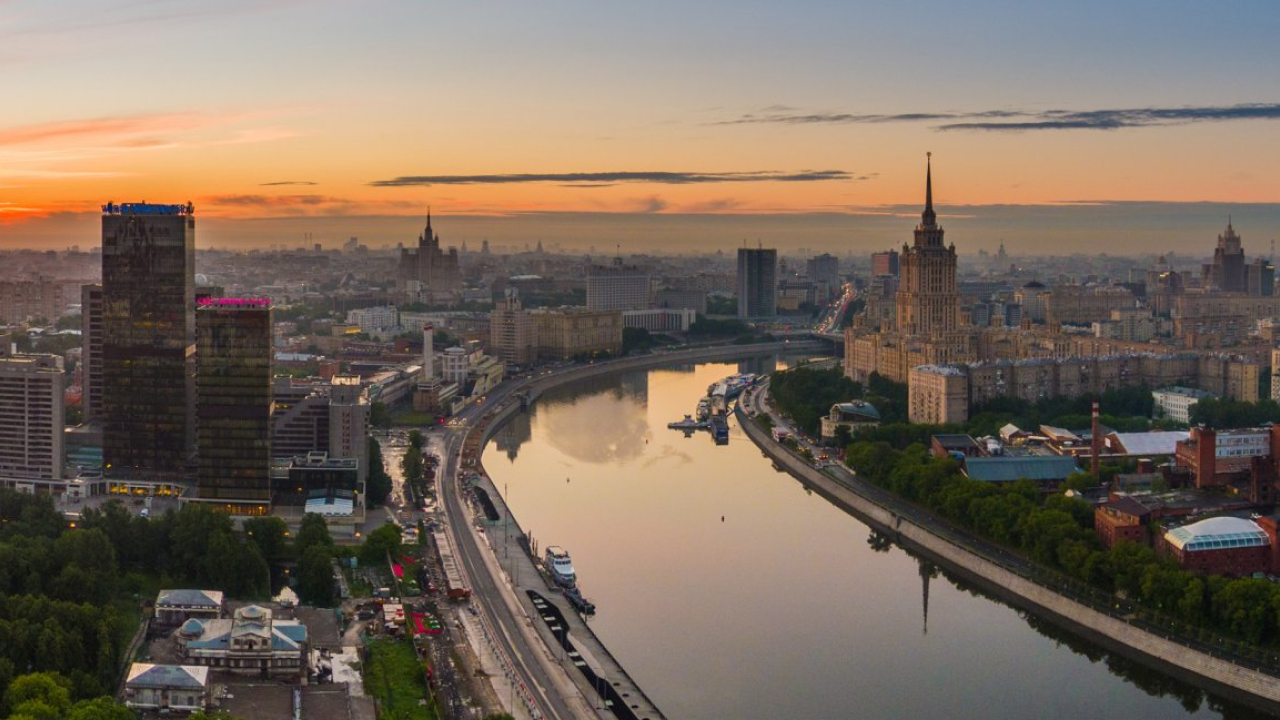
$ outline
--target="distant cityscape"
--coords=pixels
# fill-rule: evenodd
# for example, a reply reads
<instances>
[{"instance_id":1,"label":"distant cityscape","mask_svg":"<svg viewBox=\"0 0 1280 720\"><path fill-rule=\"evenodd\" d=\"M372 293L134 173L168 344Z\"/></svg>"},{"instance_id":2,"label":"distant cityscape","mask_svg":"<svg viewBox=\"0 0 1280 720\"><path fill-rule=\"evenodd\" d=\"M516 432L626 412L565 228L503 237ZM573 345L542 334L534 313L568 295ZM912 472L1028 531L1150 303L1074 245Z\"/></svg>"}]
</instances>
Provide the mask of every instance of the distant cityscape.
<instances>
[{"instance_id":1,"label":"distant cityscape","mask_svg":"<svg viewBox=\"0 0 1280 720\"><path fill-rule=\"evenodd\" d=\"M1135 390L1149 395L1161 430L1124 434L1093 424L1090 429L1006 425L987 438L940 431L929 439L933 456L957 461L965 477L995 484L1027 479L1049 492L1082 472L1077 463L1087 460L1096 481L1099 461L1137 463L1122 482L1150 489L1170 482L1193 493L1227 492L1233 500L1112 492L1095 499L1096 540L1107 549L1120 541L1147 542L1191 572L1242 575L1280 571L1276 518L1216 517L1158 531L1154 518L1197 520L1204 508L1236 514L1273 504L1280 470L1280 433L1272 429L1187 429L1195 403L1215 398L1252 404L1280 395L1273 371L1279 362L1280 296L1270 255L1246 256L1244 240L1230 218L1203 260L1176 256L1013 257L1005 251L965 255L947 240L935 206L931 162L925 171L923 212L909 244L863 256L786 255L757 241L729 253L678 256L566 254L535 246L514 254L445 243L447 221L427 214L417 239L391 252L370 250L354 236L341 247L239 252L196 250L197 209L192 205L106 204L99 249L7 253L0 274L0 418L0 487L51 500L72 526L120 499L141 517L191 506L237 519L277 518L286 538L320 522L331 541L364 547L379 527L429 534L440 576L423 569L423 589L439 579L451 600L470 600L471 585L456 569L467 541L439 529L450 513L432 510L449 493L423 485L427 459L447 479L476 466L495 402L532 403L528 388L542 375L605 361L764 343L825 347L854 388L902 387L905 419L912 427L960 428L999 401L1032 404ZM151 631L177 664L134 663L123 696L132 708L200 709L214 706L209 672L237 672L223 640L263 627L275 639L271 656L244 649L246 665L283 678L307 677L321 666L303 656L322 624L294 620L288 592L268 605L231 605L214 588L165 590L156 599ZM889 421L872 402L851 396L833 404L805 451L821 470L831 458L824 449ZM387 488L379 437L400 453L407 428L455 428L405 451L397 487ZM728 443L727 398L686 424L716 428L716 444ZM309 561L322 586L349 582L328 553ZM403 606L377 591L389 634L409 625ZM568 577L575 612L595 612ZM495 515L489 495L471 489L476 508ZM799 447L791 433L774 427L773 441ZM756 381L750 374L737 376L735 394ZM1219 544L1223 533L1246 538L1228 548ZM1172 459L1157 471L1146 454Z\"/></svg>"}]
</instances>

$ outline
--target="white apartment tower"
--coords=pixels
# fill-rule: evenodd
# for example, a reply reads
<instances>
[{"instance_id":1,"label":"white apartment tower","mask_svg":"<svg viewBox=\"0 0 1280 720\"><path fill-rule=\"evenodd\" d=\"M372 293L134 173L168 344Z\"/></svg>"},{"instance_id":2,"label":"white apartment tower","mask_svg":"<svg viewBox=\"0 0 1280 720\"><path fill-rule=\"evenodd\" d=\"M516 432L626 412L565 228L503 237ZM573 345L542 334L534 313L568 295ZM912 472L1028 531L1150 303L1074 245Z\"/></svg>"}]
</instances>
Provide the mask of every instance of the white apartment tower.
<instances>
[{"instance_id":1,"label":"white apartment tower","mask_svg":"<svg viewBox=\"0 0 1280 720\"><path fill-rule=\"evenodd\" d=\"M609 267L600 265L589 267L586 279L586 297L587 309L592 311L611 310L641 310L649 308L651 299L651 279L649 274L640 267L624 265L621 257L617 257Z\"/></svg>"},{"instance_id":2,"label":"white apartment tower","mask_svg":"<svg viewBox=\"0 0 1280 720\"><path fill-rule=\"evenodd\" d=\"M42 354L23 355L13 353L9 337L0 335L0 486L22 486L24 480L58 481L62 479L64 462L63 441L64 424L64 377L62 357Z\"/></svg>"}]
</instances>

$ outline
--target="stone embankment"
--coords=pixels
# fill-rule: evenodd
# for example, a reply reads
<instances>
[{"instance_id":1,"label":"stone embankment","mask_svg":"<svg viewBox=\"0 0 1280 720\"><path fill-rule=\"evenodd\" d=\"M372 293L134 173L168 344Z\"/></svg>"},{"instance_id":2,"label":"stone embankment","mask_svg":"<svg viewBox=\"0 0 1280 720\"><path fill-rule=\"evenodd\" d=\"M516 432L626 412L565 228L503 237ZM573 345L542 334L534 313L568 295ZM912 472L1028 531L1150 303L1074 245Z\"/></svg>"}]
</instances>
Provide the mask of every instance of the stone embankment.
<instances>
[{"instance_id":1,"label":"stone embankment","mask_svg":"<svg viewBox=\"0 0 1280 720\"><path fill-rule=\"evenodd\" d=\"M738 406L736 414L740 425L751 439L782 468L829 501L944 568L1004 600L1057 623L1110 650L1138 660L1217 694L1271 713L1280 713L1280 684L1275 676L1202 652L1134 625L1131 619L1117 612L1104 612L1074 600L1009 569L986 554L976 552L951 533L942 534L920 510L849 474L840 480L815 468L777 442Z\"/></svg>"},{"instance_id":2,"label":"stone embankment","mask_svg":"<svg viewBox=\"0 0 1280 720\"><path fill-rule=\"evenodd\" d=\"M522 535L519 524L509 511L496 485L489 481L483 467L483 450L492 436L514 415L527 409L542 393L555 387L603 376L667 366L743 358L781 352L821 352L827 348L821 341L793 341L745 345L717 346L654 354L594 363L527 380L514 394L486 412L481 421L472 427L463 445L474 451L474 470L479 474L481 483L509 523L511 538ZM602 679L607 680L626 701L625 707L614 703L612 709L617 717L663 720L661 712L596 636L589 625L581 620L566 604L561 610L577 643L590 653L598 665ZM500 533L488 532L490 544L500 542L505 546L502 553L491 547L508 578L507 591L517 590L512 571L517 563L525 568L514 572L514 578L524 577L527 582L539 577L534 566L536 559L529 556L525 547L509 548L508 531ZM529 598L521 591L515 598L528 617L536 611ZM599 700L599 688L582 687L583 697ZM550 632L541 632L550 647L558 644ZM578 672L572 672L569 677L576 683L585 682ZM553 594L550 601L560 604L559 596Z\"/></svg>"}]
</instances>

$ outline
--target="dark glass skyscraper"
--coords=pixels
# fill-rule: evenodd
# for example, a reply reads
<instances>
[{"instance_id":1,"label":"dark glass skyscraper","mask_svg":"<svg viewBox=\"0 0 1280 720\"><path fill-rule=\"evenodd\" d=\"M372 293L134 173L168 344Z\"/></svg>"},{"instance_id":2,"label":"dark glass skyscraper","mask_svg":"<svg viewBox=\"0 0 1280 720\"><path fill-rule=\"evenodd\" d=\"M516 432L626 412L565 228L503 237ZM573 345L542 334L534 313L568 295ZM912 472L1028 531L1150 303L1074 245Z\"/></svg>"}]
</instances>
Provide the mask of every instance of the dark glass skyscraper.
<instances>
[{"instance_id":1,"label":"dark glass skyscraper","mask_svg":"<svg viewBox=\"0 0 1280 720\"><path fill-rule=\"evenodd\" d=\"M194 401L195 349L194 284L194 219L191 205L109 204L102 206L102 352L103 378L102 399L104 470L108 478L171 479L187 475L194 455Z\"/></svg>"},{"instance_id":2,"label":"dark glass skyscraper","mask_svg":"<svg viewBox=\"0 0 1280 720\"><path fill-rule=\"evenodd\" d=\"M198 349L197 415L198 419L198 497L203 501L215 501L235 514L258 514L269 509L271 490L272 329L270 300L265 298L210 298L200 300L197 311Z\"/></svg>"},{"instance_id":3,"label":"dark glass skyscraper","mask_svg":"<svg viewBox=\"0 0 1280 720\"><path fill-rule=\"evenodd\" d=\"M739 248L737 258L737 276L738 316L742 318L767 318L777 316L777 249L761 249Z\"/></svg>"}]
</instances>

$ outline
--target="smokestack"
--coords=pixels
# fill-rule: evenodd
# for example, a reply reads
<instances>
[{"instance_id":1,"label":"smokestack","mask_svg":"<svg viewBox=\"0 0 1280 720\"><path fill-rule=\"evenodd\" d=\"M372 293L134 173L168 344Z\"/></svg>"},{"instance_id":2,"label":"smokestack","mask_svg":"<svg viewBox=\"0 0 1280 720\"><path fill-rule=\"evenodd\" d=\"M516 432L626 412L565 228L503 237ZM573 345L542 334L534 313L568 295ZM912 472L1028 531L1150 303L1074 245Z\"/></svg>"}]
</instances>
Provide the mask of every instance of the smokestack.
<instances>
[{"instance_id":1,"label":"smokestack","mask_svg":"<svg viewBox=\"0 0 1280 720\"><path fill-rule=\"evenodd\" d=\"M428 323L423 325L423 340L424 344L423 357L423 382L430 382L434 377L434 369L433 365L434 357L433 339L434 329L432 324Z\"/></svg>"},{"instance_id":2,"label":"smokestack","mask_svg":"<svg viewBox=\"0 0 1280 720\"><path fill-rule=\"evenodd\" d=\"M1091 470L1095 480L1100 480L1099 468L1100 452L1101 448L1100 427L1100 413L1098 400L1094 400L1092 404L1092 421L1091 444L1092 455L1091 466Z\"/></svg>"}]
</instances>

